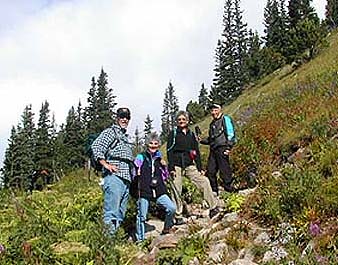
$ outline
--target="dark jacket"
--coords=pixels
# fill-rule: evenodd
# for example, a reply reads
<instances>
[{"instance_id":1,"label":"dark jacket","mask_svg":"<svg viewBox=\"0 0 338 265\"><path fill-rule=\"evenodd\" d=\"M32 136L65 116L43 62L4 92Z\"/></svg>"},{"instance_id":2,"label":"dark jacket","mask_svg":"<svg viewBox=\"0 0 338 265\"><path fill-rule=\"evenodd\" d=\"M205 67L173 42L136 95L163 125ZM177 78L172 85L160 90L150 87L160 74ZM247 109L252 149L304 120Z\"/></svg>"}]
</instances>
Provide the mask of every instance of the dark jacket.
<instances>
[{"instance_id":1,"label":"dark jacket","mask_svg":"<svg viewBox=\"0 0 338 265\"><path fill-rule=\"evenodd\" d=\"M224 115L222 115L217 119L212 121L209 126L209 137L200 141L201 144L210 145L210 148L214 150L220 147L224 147L230 150L233 146L233 143L227 139L227 137L224 119Z\"/></svg>"},{"instance_id":2,"label":"dark jacket","mask_svg":"<svg viewBox=\"0 0 338 265\"><path fill-rule=\"evenodd\" d=\"M147 151L137 155L134 163L138 170L140 168L140 175L136 176L138 183L138 189L140 198L152 199L156 199L162 195L167 193L166 187L164 181L168 176L168 169L160 163L162 156L159 151L155 152L153 155ZM152 180L156 182L156 184L152 184Z\"/></svg>"},{"instance_id":3,"label":"dark jacket","mask_svg":"<svg viewBox=\"0 0 338 265\"><path fill-rule=\"evenodd\" d=\"M169 134L167 144L167 151L168 163L169 171L174 171L175 166L182 167L180 168L185 168L195 163L199 172L202 169L201 162L199 147L194 133L189 129L185 135L180 127L176 127L176 132L172 130ZM173 138L176 133L175 139Z\"/></svg>"}]
</instances>

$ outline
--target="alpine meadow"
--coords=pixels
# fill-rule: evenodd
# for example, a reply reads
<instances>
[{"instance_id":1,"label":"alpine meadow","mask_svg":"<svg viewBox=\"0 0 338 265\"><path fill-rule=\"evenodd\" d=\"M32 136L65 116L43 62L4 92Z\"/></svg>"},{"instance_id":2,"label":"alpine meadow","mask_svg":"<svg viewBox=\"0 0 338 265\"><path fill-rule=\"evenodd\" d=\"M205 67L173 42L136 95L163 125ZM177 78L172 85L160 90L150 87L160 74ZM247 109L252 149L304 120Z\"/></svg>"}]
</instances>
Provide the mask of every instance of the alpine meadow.
<instances>
[{"instance_id":1,"label":"alpine meadow","mask_svg":"<svg viewBox=\"0 0 338 265\"><path fill-rule=\"evenodd\" d=\"M188 178L184 178L182 196L187 221L172 234L160 235L157 220L163 220L163 212L151 202L147 221L146 240L140 243L133 240L137 203L136 198L130 198L125 219L114 235L107 233L102 218L103 205L102 176L88 165L90 144L100 132L114 123L118 100L108 82L108 76L102 67L97 78L92 76L86 104L80 103L70 108L65 122L58 130L47 101L42 103L36 126L31 105L25 106L20 123L12 128L1 173L0 192L0 264L197 264L338 264L338 31L338 1L327 0L325 20L319 19L310 1L296 0L267 0L264 12L264 37L250 30L244 22L239 0L225 0L221 37L215 45L215 63L213 83L210 88L201 83L198 99L189 101L185 108L191 115L191 129L199 127L201 136L207 137L211 120L208 107L212 101L222 105L222 112L230 116L234 122L237 141L231 152L230 160L235 181L236 192L221 191L218 198L222 211L216 219L208 216L202 194ZM162 142L161 151L166 159L168 134L175 126L179 106L174 84L170 81L164 93L160 135ZM154 131L153 113L144 117L143 128L138 127L132 137L135 155L145 148L145 137ZM200 144L202 164L205 169L208 161L209 147ZM166 184L171 195L172 178Z\"/></svg>"}]
</instances>

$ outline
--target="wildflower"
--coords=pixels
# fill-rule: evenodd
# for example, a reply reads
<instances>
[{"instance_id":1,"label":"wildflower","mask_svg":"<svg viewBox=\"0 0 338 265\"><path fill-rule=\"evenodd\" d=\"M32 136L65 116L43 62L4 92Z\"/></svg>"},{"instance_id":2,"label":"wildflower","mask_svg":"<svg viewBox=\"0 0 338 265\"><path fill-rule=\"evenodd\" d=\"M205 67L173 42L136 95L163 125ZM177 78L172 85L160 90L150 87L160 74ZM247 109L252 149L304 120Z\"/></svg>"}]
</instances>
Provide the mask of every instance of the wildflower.
<instances>
[{"instance_id":1,"label":"wildflower","mask_svg":"<svg viewBox=\"0 0 338 265\"><path fill-rule=\"evenodd\" d=\"M328 264L328 260L327 257L322 256L318 255L317 254L316 259L319 265L320 264Z\"/></svg>"},{"instance_id":2,"label":"wildflower","mask_svg":"<svg viewBox=\"0 0 338 265\"><path fill-rule=\"evenodd\" d=\"M0 255L5 252L6 249L5 248L1 243L0 245Z\"/></svg>"},{"instance_id":3,"label":"wildflower","mask_svg":"<svg viewBox=\"0 0 338 265\"><path fill-rule=\"evenodd\" d=\"M310 233L312 236L316 236L320 234L321 230L318 222L311 222L310 224L309 231L310 229Z\"/></svg>"}]
</instances>

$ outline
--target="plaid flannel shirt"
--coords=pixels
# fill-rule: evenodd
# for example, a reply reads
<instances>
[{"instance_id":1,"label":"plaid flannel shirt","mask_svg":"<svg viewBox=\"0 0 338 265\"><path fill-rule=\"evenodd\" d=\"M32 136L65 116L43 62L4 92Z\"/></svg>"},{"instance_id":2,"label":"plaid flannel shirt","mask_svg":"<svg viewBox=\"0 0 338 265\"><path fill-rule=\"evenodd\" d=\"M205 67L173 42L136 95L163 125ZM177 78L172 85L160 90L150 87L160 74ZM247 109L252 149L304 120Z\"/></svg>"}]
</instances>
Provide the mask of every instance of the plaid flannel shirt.
<instances>
[{"instance_id":1,"label":"plaid flannel shirt","mask_svg":"<svg viewBox=\"0 0 338 265\"><path fill-rule=\"evenodd\" d=\"M104 130L95 140L92 145L92 149L95 160L99 160L104 159L109 163L118 167L118 171L113 173L115 175L130 182L131 180L131 171L133 170L132 165L134 158L132 152L132 144L128 142L128 136L122 131L121 127L116 125L112 125L112 126ZM108 170L103 167L103 175L111 174ZM128 163L124 160L131 161ZM119 160L118 158L122 159L123 161Z\"/></svg>"}]
</instances>

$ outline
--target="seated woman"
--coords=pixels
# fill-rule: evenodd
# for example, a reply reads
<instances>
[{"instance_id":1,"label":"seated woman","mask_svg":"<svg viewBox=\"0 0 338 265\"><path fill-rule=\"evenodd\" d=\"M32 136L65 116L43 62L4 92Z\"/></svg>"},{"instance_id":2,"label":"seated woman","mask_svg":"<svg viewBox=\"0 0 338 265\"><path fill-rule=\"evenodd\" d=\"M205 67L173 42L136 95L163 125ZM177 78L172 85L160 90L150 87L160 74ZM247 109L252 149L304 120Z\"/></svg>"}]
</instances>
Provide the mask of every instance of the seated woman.
<instances>
[{"instance_id":1,"label":"seated woman","mask_svg":"<svg viewBox=\"0 0 338 265\"><path fill-rule=\"evenodd\" d=\"M144 152L137 155L134 162L137 169L138 191L136 230L136 237L137 241L143 241L145 238L145 223L150 200L154 200L157 204L165 209L166 213L162 234L167 234L172 231L173 219L176 209L175 205L168 196L164 180L168 179L169 173L165 162L162 158L161 152L159 151L160 141L158 135L155 133L151 133L146 139L147 150Z\"/></svg>"}]
</instances>

